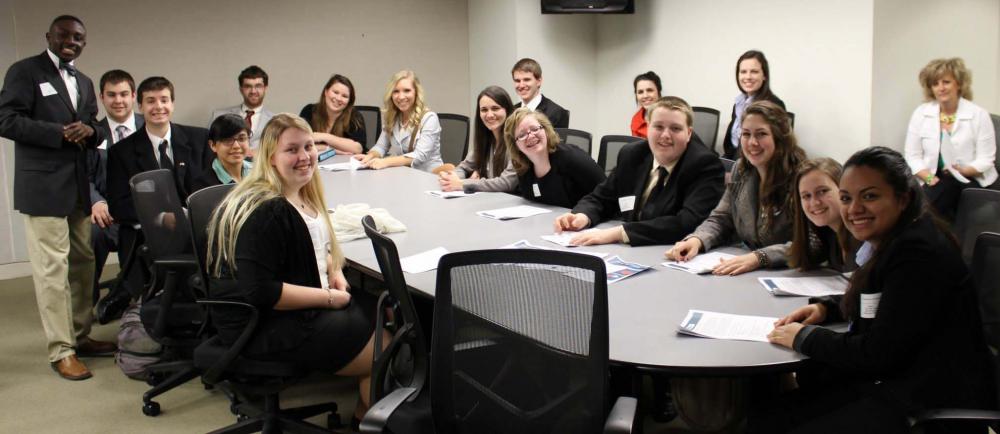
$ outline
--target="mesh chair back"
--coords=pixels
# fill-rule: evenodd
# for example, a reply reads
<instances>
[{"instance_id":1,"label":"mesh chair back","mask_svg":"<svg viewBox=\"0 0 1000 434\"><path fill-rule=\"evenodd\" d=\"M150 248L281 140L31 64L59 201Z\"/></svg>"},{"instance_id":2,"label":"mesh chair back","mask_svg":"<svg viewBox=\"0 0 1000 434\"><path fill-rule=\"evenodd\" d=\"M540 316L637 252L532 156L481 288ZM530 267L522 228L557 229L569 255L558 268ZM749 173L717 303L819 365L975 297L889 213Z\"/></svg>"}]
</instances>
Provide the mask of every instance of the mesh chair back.
<instances>
[{"instance_id":1,"label":"mesh chair back","mask_svg":"<svg viewBox=\"0 0 1000 434\"><path fill-rule=\"evenodd\" d=\"M589 155L591 155L592 143L592 135L588 132L580 130L565 128L554 128L555 131L559 137L561 142L575 146L581 149Z\"/></svg>"},{"instance_id":2,"label":"mesh chair back","mask_svg":"<svg viewBox=\"0 0 1000 434\"><path fill-rule=\"evenodd\" d=\"M711 108L694 106L696 107L692 107L693 113L693 128L695 132L703 141L708 148L714 150L717 138L720 119L720 111Z\"/></svg>"},{"instance_id":3,"label":"mesh chair back","mask_svg":"<svg viewBox=\"0 0 1000 434\"><path fill-rule=\"evenodd\" d=\"M191 252L190 226L177 192L172 172L164 168L137 174L130 179L133 202L149 253L151 262L166 258Z\"/></svg>"},{"instance_id":4,"label":"mesh chair back","mask_svg":"<svg viewBox=\"0 0 1000 434\"><path fill-rule=\"evenodd\" d=\"M208 242L207 235L207 229L213 212L222 202L226 195L231 191L235 184L224 184L205 188L192 194L188 200L192 239L195 253L203 279L207 279L207 266L205 262Z\"/></svg>"},{"instance_id":5,"label":"mesh chair back","mask_svg":"<svg viewBox=\"0 0 1000 434\"><path fill-rule=\"evenodd\" d=\"M996 279L996 270L1000 268L1000 233L992 232L986 232L979 235L976 240L972 265L973 280L977 290L982 322L986 341L994 350L1000 350L1000 280Z\"/></svg>"},{"instance_id":6,"label":"mesh chair back","mask_svg":"<svg viewBox=\"0 0 1000 434\"><path fill-rule=\"evenodd\" d=\"M366 135L366 143L364 144L364 148L367 152L375 144L382 129L381 116L381 112L379 108L375 106L355 106L355 108L362 116L365 123Z\"/></svg>"},{"instance_id":7,"label":"mesh chair back","mask_svg":"<svg viewBox=\"0 0 1000 434\"><path fill-rule=\"evenodd\" d=\"M530 250L487 250L446 254L439 263L435 299L431 378L432 409L437 432L484 433L576 433L599 432L603 423L608 351L607 287L605 265L599 258L566 252Z\"/></svg>"},{"instance_id":8,"label":"mesh chair back","mask_svg":"<svg viewBox=\"0 0 1000 434\"><path fill-rule=\"evenodd\" d=\"M630 143L645 140L642 138L633 136L615 135L606 135L601 138L598 156L598 165L603 168L608 175L613 171L617 163L617 155L624 146Z\"/></svg>"},{"instance_id":9,"label":"mesh chair back","mask_svg":"<svg viewBox=\"0 0 1000 434\"><path fill-rule=\"evenodd\" d=\"M470 124L469 117L463 115L446 113L440 113L438 116L441 127L441 154L443 162L457 164L464 160L468 151Z\"/></svg>"},{"instance_id":10,"label":"mesh chair back","mask_svg":"<svg viewBox=\"0 0 1000 434\"><path fill-rule=\"evenodd\" d=\"M962 191L953 230L961 245L963 258L967 264L971 263L974 245L979 234L986 232L1000 232L1000 191L977 188L969 188Z\"/></svg>"},{"instance_id":11,"label":"mesh chair back","mask_svg":"<svg viewBox=\"0 0 1000 434\"><path fill-rule=\"evenodd\" d=\"M371 241L387 290L380 298L377 313L379 320L377 324L381 325L384 305L390 299L397 308L393 309L396 328L392 341L385 350L381 350L381 333L375 333L376 342L371 387L371 402L376 402L393 390L400 387L412 387L418 390L410 396L416 397L426 380L428 368L428 354L425 337L408 290L401 266L397 249L393 241L378 231L374 219L370 216L365 216L362 221L365 232ZM396 369L390 374L390 365L399 368L402 362L411 357L412 361L406 369Z\"/></svg>"}]
</instances>

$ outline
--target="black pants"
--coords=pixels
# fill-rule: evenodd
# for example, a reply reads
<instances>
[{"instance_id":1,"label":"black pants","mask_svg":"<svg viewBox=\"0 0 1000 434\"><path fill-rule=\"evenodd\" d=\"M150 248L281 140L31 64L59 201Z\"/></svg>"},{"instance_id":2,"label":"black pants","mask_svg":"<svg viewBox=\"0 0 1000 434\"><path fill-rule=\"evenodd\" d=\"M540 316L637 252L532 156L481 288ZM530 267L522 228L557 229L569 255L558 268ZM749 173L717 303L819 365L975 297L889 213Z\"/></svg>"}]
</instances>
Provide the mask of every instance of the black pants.
<instances>
[{"instance_id":1,"label":"black pants","mask_svg":"<svg viewBox=\"0 0 1000 434\"><path fill-rule=\"evenodd\" d=\"M110 252L114 252L118 251L118 224L113 224L107 227L103 228L96 224L92 224L92 247L95 257L95 269L94 280L95 302L98 298L98 289L104 267ZM121 267L125 264L120 262Z\"/></svg>"},{"instance_id":2,"label":"black pants","mask_svg":"<svg viewBox=\"0 0 1000 434\"><path fill-rule=\"evenodd\" d=\"M133 299L137 299L141 296L147 282L150 277L149 269L141 257L138 257L132 267L129 273L125 278L125 285L128 289ZM141 234L128 223L123 223L119 225L118 237L118 254L119 262L123 268L126 266L129 256L134 253L131 249L136 238Z\"/></svg>"}]
</instances>

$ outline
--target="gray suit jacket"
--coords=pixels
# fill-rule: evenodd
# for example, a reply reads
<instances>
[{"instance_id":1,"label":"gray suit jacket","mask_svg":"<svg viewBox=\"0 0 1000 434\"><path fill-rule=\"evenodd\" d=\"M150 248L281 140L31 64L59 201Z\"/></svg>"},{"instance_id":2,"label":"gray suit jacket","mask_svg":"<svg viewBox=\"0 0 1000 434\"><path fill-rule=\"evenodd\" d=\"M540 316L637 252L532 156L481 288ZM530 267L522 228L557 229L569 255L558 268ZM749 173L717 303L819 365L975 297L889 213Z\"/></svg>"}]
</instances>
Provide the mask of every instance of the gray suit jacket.
<instances>
[{"instance_id":1,"label":"gray suit jacket","mask_svg":"<svg viewBox=\"0 0 1000 434\"><path fill-rule=\"evenodd\" d=\"M274 113L267 109L267 106L262 106L262 110L260 114L259 121L254 125L252 125L252 132L250 146L253 150L259 148L260 137L264 126L274 115ZM224 114L236 114L243 117L242 104L214 110L209 121L209 127L216 118Z\"/></svg>"},{"instance_id":2,"label":"gray suit jacket","mask_svg":"<svg viewBox=\"0 0 1000 434\"><path fill-rule=\"evenodd\" d=\"M35 216L66 217L81 205L88 215L90 208L87 167L87 152L78 145L63 140L63 126L80 120L96 131L83 145L88 148L94 147L104 139L97 127L96 115L98 111L96 95L92 81L80 71L76 77L79 91L77 107L73 107L64 81L47 52L15 62L8 70L0 96L0 136L13 140L15 145L14 208L24 214ZM43 87L55 89L55 94L43 95Z\"/></svg>"},{"instance_id":3,"label":"gray suit jacket","mask_svg":"<svg viewBox=\"0 0 1000 434\"><path fill-rule=\"evenodd\" d=\"M760 218L758 195L760 179L756 170L742 171L738 161L732 174L731 182L727 186L722 198L719 203L709 216L692 234L685 238L696 237L702 242L704 251L736 241L742 241L749 249L762 250L769 260L772 268L783 267L787 264L786 251L792 241L792 202L790 198L781 210L772 210L769 220Z\"/></svg>"},{"instance_id":4,"label":"gray suit jacket","mask_svg":"<svg viewBox=\"0 0 1000 434\"><path fill-rule=\"evenodd\" d=\"M92 203L106 201L107 189L107 157L108 149L113 146L112 139L115 135L111 131L107 118L105 117L98 122L99 129L105 138L102 143L106 144L102 150L100 144L97 148L88 150L88 173L90 189L90 197ZM133 113L136 129L132 134L138 131L143 131L144 125L144 116Z\"/></svg>"}]
</instances>

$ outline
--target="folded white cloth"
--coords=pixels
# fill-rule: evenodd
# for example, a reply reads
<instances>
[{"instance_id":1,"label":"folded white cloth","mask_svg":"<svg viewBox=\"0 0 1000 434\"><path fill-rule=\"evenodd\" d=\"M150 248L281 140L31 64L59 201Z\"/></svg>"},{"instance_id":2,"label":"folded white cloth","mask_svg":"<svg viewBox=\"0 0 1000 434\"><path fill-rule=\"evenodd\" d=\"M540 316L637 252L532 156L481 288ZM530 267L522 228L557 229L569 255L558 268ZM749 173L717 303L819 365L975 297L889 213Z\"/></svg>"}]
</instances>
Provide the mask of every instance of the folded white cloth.
<instances>
[{"instance_id":1,"label":"folded white cloth","mask_svg":"<svg viewBox=\"0 0 1000 434\"><path fill-rule=\"evenodd\" d=\"M338 205L331 216L331 220L336 237L339 242L343 242L366 237L361 221L364 216L371 215L379 232L384 234L407 231L405 225L388 213L387 209L377 208L371 208L368 204L362 203Z\"/></svg>"}]
</instances>

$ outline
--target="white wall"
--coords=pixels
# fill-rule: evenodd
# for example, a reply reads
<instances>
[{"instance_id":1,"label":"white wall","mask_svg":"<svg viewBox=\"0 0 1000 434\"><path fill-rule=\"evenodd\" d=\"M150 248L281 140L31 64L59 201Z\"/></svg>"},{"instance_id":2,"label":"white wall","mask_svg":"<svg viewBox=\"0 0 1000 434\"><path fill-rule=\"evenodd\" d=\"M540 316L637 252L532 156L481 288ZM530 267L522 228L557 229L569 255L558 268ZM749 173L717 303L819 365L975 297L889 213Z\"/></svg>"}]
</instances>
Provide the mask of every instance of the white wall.
<instances>
[{"instance_id":1,"label":"white wall","mask_svg":"<svg viewBox=\"0 0 1000 434\"><path fill-rule=\"evenodd\" d=\"M19 213L13 210L13 177L14 157L13 142L0 137L0 183L2 187L0 191L0 265L17 261L27 261L26 245L24 240L23 221ZM9 66L17 60L14 32L14 17L12 5L9 0L0 0L0 69L5 73Z\"/></svg>"},{"instance_id":2,"label":"white wall","mask_svg":"<svg viewBox=\"0 0 1000 434\"><path fill-rule=\"evenodd\" d=\"M992 113L1000 113L1000 18L1000 2L993 0L967 0L943 2L932 0L877 0L875 4L874 49L871 131L871 143L902 149L908 122L913 111L923 100L922 90L917 78L920 71L930 60L945 57L962 57L973 76L972 85L974 101Z\"/></svg>"}]
</instances>

